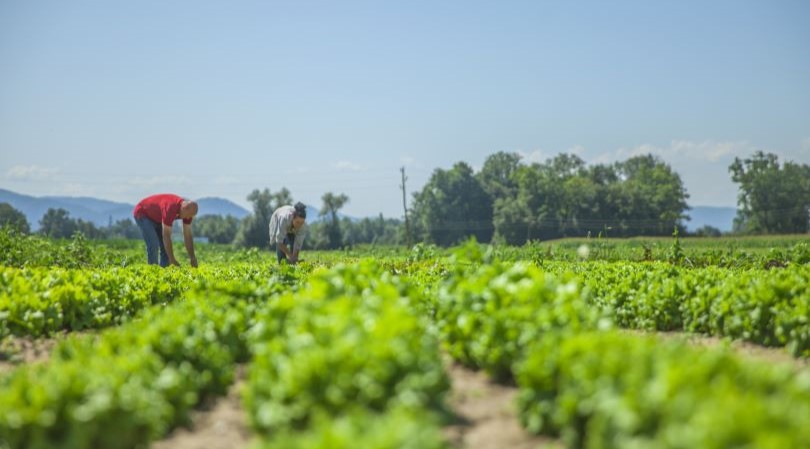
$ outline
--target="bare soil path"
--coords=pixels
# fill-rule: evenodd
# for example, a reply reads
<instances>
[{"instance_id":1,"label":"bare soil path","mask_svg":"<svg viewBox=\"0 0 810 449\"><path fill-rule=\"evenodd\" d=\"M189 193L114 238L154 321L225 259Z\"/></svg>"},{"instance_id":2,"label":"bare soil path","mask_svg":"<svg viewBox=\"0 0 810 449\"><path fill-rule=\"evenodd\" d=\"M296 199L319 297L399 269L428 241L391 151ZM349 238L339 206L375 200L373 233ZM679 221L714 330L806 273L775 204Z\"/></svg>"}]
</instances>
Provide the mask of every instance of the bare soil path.
<instances>
[{"instance_id":1,"label":"bare soil path","mask_svg":"<svg viewBox=\"0 0 810 449\"><path fill-rule=\"evenodd\" d=\"M175 429L168 437L152 444L152 449L242 449L249 448L252 443L252 433L248 426L247 417L241 403L241 390L244 384L245 372L244 366L240 366L237 371L237 380L230 388L226 396L219 398L207 407L194 412L192 419L192 428L188 429L183 428Z\"/></svg>"},{"instance_id":2,"label":"bare soil path","mask_svg":"<svg viewBox=\"0 0 810 449\"><path fill-rule=\"evenodd\" d=\"M50 357L51 350L62 338L7 337L4 339L0 340L0 373L14 369L17 366L22 364L41 363L47 361Z\"/></svg>"},{"instance_id":3,"label":"bare soil path","mask_svg":"<svg viewBox=\"0 0 810 449\"><path fill-rule=\"evenodd\" d=\"M447 370L452 382L452 389L448 401L450 407L458 417L459 422L445 428L443 432L454 447L462 449L508 449L564 448L560 442L546 438L532 435L520 426L515 403L517 388L513 386L502 385L491 382L485 373L473 370L452 362L447 362Z\"/></svg>"},{"instance_id":4,"label":"bare soil path","mask_svg":"<svg viewBox=\"0 0 810 449\"><path fill-rule=\"evenodd\" d=\"M727 346L742 359L771 364L780 364L792 366L796 369L802 370L810 368L810 358L793 357L785 348L775 347L767 347L745 341L728 339L720 337L683 332L652 332L633 330L624 330L632 334L657 336L665 340L676 340L683 341L696 347L716 348Z\"/></svg>"}]
</instances>

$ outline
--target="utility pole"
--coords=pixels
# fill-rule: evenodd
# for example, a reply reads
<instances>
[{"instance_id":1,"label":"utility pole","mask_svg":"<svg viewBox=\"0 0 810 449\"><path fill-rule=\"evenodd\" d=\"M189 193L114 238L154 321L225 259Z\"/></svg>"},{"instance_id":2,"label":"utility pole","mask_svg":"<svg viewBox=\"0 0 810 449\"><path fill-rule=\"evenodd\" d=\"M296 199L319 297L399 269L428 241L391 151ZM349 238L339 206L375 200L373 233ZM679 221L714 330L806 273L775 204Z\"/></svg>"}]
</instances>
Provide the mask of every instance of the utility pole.
<instances>
[{"instance_id":1,"label":"utility pole","mask_svg":"<svg viewBox=\"0 0 810 449\"><path fill-rule=\"evenodd\" d=\"M405 183L407 178L405 175L405 167L403 166L400 171L401 171L401 176L402 182L401 186L403 197L403 206L405 217L406 237L407 247L410 248L411 246L411 236L408 215L406 199L406 185Z\"/></svg>"}]
</instances>

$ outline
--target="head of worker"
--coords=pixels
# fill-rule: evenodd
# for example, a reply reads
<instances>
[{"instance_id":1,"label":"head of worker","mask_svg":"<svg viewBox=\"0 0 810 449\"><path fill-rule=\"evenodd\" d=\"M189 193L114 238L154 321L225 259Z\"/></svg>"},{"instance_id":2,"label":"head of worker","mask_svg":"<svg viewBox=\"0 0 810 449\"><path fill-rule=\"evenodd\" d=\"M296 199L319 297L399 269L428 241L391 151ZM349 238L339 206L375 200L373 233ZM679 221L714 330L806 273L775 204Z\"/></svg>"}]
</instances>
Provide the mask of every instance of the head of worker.
<instances>
[{"instance_id":1,"label":"head of worker","mask_svg":"<svg viewBox=\"0 0 810 449\"><path fill-rule=\"evenodd\" d=\"M189 200L184 200L181 204L179 215L180 219L189 219L193 218L197 215L198 211L198 206L197 202Z\"/></svg>"},{"instance_id":2,"label":"head of worker","mask_svg":"<svg viewBox=\"0 0 810 449\"><path fill-rule=\"evenodd\" d=\"M302 202L298 202L294 205L293 222L293 227L295 231L300 230L304 225L306 221L306 207Z\"/></svg>"}]
</instances>

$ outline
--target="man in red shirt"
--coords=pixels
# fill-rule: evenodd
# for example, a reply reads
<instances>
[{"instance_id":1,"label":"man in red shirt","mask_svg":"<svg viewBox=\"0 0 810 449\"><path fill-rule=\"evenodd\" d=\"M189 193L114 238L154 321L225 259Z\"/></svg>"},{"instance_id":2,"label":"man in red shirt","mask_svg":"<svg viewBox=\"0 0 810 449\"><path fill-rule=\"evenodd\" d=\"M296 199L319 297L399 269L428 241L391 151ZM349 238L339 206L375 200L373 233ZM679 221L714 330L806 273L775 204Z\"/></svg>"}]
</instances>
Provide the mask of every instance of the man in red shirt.
<instances>
[{"instance_id":1,"label":"man in red shirt","mask_svg":"<svg viewBox=\"0 0 810 449\"><path fill-rule=\"evenodd\" d=\"M185 246L188 253L192 267L197 267L198 263L195 256L191 228L192 219L198 213L198 206L196 202L184 199L174 194L158 194L143 199L134 207L133 214L136 222L140 228L146 244L148 264L158 264L158 251L160 255L159 263L163 267L179 264L174 256L171 237L173 222L178 219L183 219L183 233Z\"/></svg>"}]
</instances>

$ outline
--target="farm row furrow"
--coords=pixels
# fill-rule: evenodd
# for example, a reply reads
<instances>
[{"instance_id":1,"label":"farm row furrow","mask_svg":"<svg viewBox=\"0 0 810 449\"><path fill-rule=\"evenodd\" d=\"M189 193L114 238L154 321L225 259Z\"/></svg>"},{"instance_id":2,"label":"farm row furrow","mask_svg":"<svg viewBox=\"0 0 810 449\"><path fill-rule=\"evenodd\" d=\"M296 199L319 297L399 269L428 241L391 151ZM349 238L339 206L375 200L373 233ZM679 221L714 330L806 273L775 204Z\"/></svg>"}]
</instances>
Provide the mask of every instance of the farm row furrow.
<instances>
[{"instance_id":1,"label":"farm row furrow","mask_svg":"<svg viewBox=\"0 0 810 449\"><path fill-rule=\"evenodd\" d=\"M574 277L555 277L529 264L494 264L483 264L476 270L459 271L445 282L435 300L435 318L442 340L455 360L487 371L496 379L515 380L520 388L520 409L523 422L532 431L562 438L569 447L669 447L809 447L810 435L803 419L810 414L810 388L804 370L743 361L724 349L693 348L681 343L613 332L610 312L591 306L588 290L579 288Z\"/></svg>"},{"instance_id":2,"label":"farm row furrow","mask_svg":"<svg viewBox=\"0 0 810 449\"><path fill-rule=\"evenodd\" d=\"M188 291L197 288L204 288L208 283L229 280L237 280L248 283L265 282L280 286L298 283L298 276L306 276L304 271L293 272L285 267L243 265L225 268L201 268L197 270L162 269L158 267L141 265L132 267L87 269L30 268L20 269L0 266L0 338L7 335L40 337L51 335L57 332L104 328L128 321L150 306L167 304L177 301Z\"/></svg>"}]
</instances>

